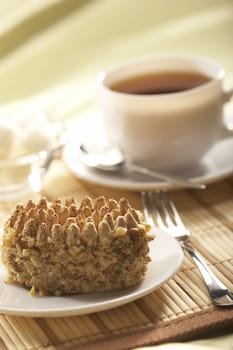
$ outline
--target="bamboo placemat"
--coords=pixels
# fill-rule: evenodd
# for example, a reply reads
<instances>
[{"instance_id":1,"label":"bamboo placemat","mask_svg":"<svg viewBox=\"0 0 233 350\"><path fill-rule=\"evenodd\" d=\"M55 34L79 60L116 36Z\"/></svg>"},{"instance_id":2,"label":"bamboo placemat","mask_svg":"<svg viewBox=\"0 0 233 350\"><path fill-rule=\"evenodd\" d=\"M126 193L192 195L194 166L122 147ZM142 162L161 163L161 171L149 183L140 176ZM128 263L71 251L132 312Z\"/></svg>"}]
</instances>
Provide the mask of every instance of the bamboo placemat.
<instances>
[{"instance_id":1,"label":"bamboo placemat","mask_svg":"<svg viewBox=\"0 0 233 350\"><path fill-rule=\"evenodd\" d=\"M80 349L130 349L140 346L151 344L157 344L169 341L186 340L212 330L233 326L233 309L217 309L212 305L199 273L190 259L185 255L184 263L180 271L170 280L156 291L138 300L114 309L93 314L61 318L29 318L0 315L0 349L18 349L22 350L37 349L67 349L71 348ZM208 261L212 270L227 287L233 290L233 179L229 179L208 186L206 191L176 191L172 195L185 223L192 232L192 242Z\"/></svg>"}]
</instances>

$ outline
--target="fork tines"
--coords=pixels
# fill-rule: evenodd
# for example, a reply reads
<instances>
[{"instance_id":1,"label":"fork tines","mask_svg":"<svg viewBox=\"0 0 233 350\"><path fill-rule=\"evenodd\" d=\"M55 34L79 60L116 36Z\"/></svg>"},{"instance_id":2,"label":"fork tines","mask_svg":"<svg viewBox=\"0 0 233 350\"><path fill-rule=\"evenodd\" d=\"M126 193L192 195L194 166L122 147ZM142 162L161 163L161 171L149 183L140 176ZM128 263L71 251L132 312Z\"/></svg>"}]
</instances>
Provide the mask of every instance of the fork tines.
<instances>
[{"instance_id":1,"label":"fork tines","mask_svg":"<svg viewBox=\"0 0 233 350\"><path fill-rule=\"evenodd\" d=\"M167 191L161 191L157 192L152 191L148 192L142 192L142 196L145 219L152 225L155 224L164 229L172 225L178 224L182 226L182 223L179 215L171 198L171 197Z\"/></svg>"}]
</instances>

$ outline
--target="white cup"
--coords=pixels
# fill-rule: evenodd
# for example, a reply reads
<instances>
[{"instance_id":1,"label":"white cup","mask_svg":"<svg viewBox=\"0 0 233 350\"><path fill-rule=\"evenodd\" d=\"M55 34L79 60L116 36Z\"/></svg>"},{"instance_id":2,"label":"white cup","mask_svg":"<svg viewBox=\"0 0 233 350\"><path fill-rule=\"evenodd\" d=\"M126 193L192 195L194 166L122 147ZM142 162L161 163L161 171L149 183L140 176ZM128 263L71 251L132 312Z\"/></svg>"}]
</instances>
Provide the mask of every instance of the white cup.
<instances>
[{"instance_id":1,"label":"white cup","mask_svg":"<svg viewBox=\"0 0 233 350\"><path fill-rule=\"evenodd\" d=\"M103 113L107 134L110 142L120 148L128 161L154 170L179 168L195 165L217 140L226 136L227 132L223 120L223 105L232 98L233 91L224 92L222 86L224 75L224 70L218 63L206 58L182 55L166 55L162 56L144 57L122 63L101 73L96 77L99 88L99 103ZM128 80L136 76L151 74L161 74L161 72L174 72L178 73L187 72L208 76L208 81L198 86L175 92L144 94L116 91L114 87L118 82Z\"/></svg>"}]
</instances>

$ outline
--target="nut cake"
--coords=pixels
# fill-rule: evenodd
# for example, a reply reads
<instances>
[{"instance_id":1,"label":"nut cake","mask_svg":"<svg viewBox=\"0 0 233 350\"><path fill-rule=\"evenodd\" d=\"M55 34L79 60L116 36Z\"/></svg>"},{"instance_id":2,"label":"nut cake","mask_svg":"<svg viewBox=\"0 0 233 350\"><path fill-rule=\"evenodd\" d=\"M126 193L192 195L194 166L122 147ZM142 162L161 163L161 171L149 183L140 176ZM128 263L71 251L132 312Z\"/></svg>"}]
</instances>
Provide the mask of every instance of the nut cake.
<instances>
[{"instance_id":1,"label":"nut cake","mask_svg":"<svg viewBox=\"0 0 233 350\"><path fill-rule=\"evenodd\" d=\"M57 199L50 203L45 198L41 198L37 204L31 200L24 204L18 204L4 226L4 232L1 246L2 256L2 261L7 270L7 283L17 283L30 289L32 294L37 292L41 295L62 295L119 290L136 284L144 278L149 260L149 241L153 239L149 232L150 228L143 220L141 212L132 208L127 199L123 198L118 201L102 196L92 200L85 195L79 206L73 198L69 198L64 201Z\"/></svg>"}]
</instances>

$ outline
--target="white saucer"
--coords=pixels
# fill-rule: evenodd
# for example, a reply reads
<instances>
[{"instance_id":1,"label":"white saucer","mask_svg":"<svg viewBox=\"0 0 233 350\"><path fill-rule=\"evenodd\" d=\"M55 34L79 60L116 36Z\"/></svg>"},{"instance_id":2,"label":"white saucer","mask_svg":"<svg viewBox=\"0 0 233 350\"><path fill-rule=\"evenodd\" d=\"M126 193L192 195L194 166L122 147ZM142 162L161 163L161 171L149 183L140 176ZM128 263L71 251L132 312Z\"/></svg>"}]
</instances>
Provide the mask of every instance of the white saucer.
<instances>
[{"instance_id":1,"label":"white saucer","mask_svg":"<svg viewBox=\"0 0 233 350\"><path fill-rule=\"evenodd\" d=\"M105 310L125 304L144 296L158 288L172 277L181 267L183 259L183 252L180 246L174 238L158 230L157 230L155 239L150 244L150 254L152 261L149 263L147 272L143 281L136 286L119 291L100 293L95 293L91 294L56 297L51 296L43 297L35 296L33 298L25 288L15 285L11 285L4 283L5 269L0 264L0 313L30 317L59 317L86 314Z\"/></svg>"},{"instance_id":2,"label":"white saucer","mask_svg":"<svg viewBox=\"0 0 233 350\"><path fill-rule=\"evenodd\" d=\"M147 176L131 172L105 172L91 169L82 164L79 158L79 153L80 139L76 140L72 139L66 146L63 153L63 160L72 173L80 179L99 185L135 191L167 188L168 189L175 189L177 186L161 181L157 181ZM189 168L177 170L174 175L189 179L195 182L203 183L207 184L229 176L233 173L233 137L222 140L219 140L198 163Z\"/></svg>"}]
</instances>

